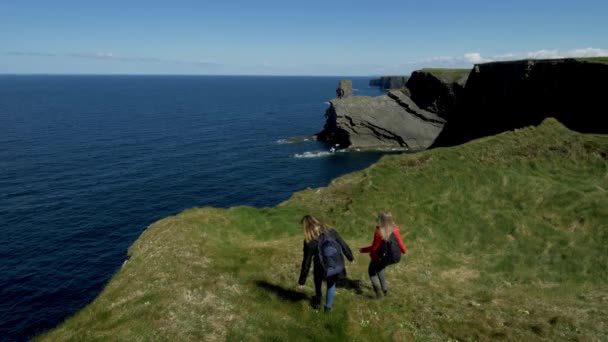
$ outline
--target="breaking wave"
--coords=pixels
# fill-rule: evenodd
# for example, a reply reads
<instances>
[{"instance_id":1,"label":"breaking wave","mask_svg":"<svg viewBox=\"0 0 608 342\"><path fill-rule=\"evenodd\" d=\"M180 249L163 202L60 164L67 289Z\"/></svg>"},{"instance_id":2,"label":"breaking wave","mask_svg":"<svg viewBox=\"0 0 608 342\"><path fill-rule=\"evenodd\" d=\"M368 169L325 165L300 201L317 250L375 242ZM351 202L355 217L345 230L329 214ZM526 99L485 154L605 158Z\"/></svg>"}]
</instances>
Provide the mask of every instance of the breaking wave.
<instances>
[{"instance_id":1,"label":"breaking wave","mask_svg":"<svg viewBox=\"0 0 608 342\"><path fill-rule=\"evenodd\" d=\"M290 144L302 142L307 142L316 140L310 137L294 137L292 138L280 139L275 142L278 144Z\"/></svg>"},{"instance_id":2,"label":"breaking wave","mask_svg":"<svg viewBox=\"0 0 608 342\"><path fill-rule=\"evenodd\" d=\"M312 158L325 157L338 153L345 153L349 151L345 150L334 150L336 151L329 150L331 151L311 151L313 152L307 151L300 154L294 154L293 157L298 158Z\"/></svg>"},{"instance_id":3,"label":"breaking wave","mask_svg":"<svg viewBox=\"0 0 608 342\"><path fill-rule=\"evenodd\" d=\"M294 154L293 157L298 158L311 158L326 157L332 154L334 154L328 151L319 151L311 152L307 151L300 154Z\"/></svg>"}]
</instances>

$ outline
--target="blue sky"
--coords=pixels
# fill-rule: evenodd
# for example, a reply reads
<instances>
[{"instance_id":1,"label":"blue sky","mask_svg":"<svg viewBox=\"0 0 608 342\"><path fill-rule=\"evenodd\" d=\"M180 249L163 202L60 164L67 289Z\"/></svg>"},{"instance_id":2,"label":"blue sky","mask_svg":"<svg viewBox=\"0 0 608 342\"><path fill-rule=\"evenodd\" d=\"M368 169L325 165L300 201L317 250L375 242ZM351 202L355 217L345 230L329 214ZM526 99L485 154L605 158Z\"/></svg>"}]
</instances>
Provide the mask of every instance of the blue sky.
<instances>
[{"instance_id":1,"label":"blue sky","mask_svg":"<svg viewBox=\"0 0 608 342\"><path fill-rule=\"evenodd\" d=\"M284 75L361 75L404 74L421 67L463 67L484 61L530 57L543 58L608 55L608 1L533 1L437 1L297 1L162 1L60 1L0 0L0 73L153 74L261 74Z\"/></svg>"}]
</instances>

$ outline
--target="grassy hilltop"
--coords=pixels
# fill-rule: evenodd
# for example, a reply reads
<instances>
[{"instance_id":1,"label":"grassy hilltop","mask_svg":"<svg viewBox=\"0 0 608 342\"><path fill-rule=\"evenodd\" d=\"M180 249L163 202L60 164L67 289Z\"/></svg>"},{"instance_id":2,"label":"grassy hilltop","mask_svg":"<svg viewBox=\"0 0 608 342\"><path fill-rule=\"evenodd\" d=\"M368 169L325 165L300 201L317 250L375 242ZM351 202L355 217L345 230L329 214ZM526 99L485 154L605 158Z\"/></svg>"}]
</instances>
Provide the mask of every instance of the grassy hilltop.
<instances>
[{"instance_id":1,"label":"grassy hilltop","mask_svg":"<svg viewBox=\"0 0 608 342\"><path fill-rule=\"evenodd\" d=\"M303 191L275 208L192 209L159 221L148 228L129 250L130 259L117 273L97 299L40 340L231 340L417 340L608 340L608 136L575 134L550 118L537 128L527 128L457 146L411 154L385 156L370 168L335 179L328 187ZM339 288L332 314L312 310L308 301L313 292L311 277L302 293L295 290L302 253L301 216L310 212L334 225L354 250L371 242L377 210L391 210L401 227L410 255L387 273L391 295L380 301L372 299L366 271L369 257L361 255L347 268L350 279L362 281L362 290Z\"/></svg>"},{"instance_id":2,"label":"grassy hilltop","mask_svg":"<svg viewBox=\"0 0 608 342\"><path fill-rule=\"evenodd\" d=\"M472 69L458 69L436 68L424 68L419 71L429 73L440 79L446 83L452 83L457 82L460 80L466 79L470 73Z\"/></svg>"}]
</instances>

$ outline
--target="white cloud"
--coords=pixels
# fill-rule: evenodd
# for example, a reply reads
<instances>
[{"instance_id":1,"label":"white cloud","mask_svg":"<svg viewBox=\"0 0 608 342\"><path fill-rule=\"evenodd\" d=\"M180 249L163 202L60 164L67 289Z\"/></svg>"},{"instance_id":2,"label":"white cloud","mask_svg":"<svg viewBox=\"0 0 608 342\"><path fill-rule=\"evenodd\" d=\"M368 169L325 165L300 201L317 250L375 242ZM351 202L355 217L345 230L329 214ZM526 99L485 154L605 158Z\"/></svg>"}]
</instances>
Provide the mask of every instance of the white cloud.
<instances>
[{"instance_id":1,"label":"white cloud","mask_svg":"<svg viewBox=\"0 0 608 342\"><path fill-rule=\"evenodd\" d=\"M552 49L554 50L544 49L517 54L513 53L493 57L490 59L499 61L501 60L529 58L536 59L553 59L564 58L587 57L597 57L608 56L608 49L588 47L589 48L583 48L561 51L563 50Z\"/></svg>"},{"instance_id":2,"label":"white cloud","mask_svg":"<svg viewBox=\"0 0 608 342\"><path fill-rule=\"evenodd\" d=\"M458 59L458 58L446 56L441 56L437 57L432 57L425 60L424 61L424 62L433 63L452 63ZM409 64L413 64L417 62L412 62Z\"/></svg>"},{"instance_id":3,"label":"white cloud","mask_svg":"<svg viewBox=\"0 0 608 342\"><path fill-rule=\"evenodd\" d=\"M417 62L413 62L410 64L421 64L427 66L470 66L474 64L496 61L514 60L521 59L551 59L577 57L595 57L608 56L608 49L589 47L562 51L555 49L544 49L520 53L508 53L486 57L477 52L466 53L461 57L451 57L447 56L433 57Z\"/></svg>"},{"instance_id":4,"label":"white cloud","mask_svg":"<svg viewBox=\"0 0 608 342\"><path fill-rule=\"evenodd\" d=\"M608 56L608 49L602 49L589 47L587 48L571 50L566 53L567 57L601 57Z\"/></svg>"},{"instance_id":5,"label":"white cloud","mask_svg":"<svg viewBox=\"0 0 608 342\"><path fill-rule=\"evenodd\" d=\"M482 63L490 61L490 60L483 58L482 58L481 54L476 52L471 52L473 53L466 53L464 56L464 60L472 64Z\"/></svg>"},{"instance_id":6,"label":"white cloud","mask_svg":"<svg viewBox=\"0 0 608 342\"><path fill-rule=\"evenodd\" d=\"M534 51L525 53L525 57L527 58L540 59L546 59L563 58L562 54L557 50L537 50L539 51Z\"/></svg>"},{"instance_id":7,"label":"white cloud","mask_svg":"<svg viewBox=\"0 0 608 342\"><path fill-rule=\"evenodd\" d=\"M517 57L517 55L513 53L506 53L504 54L493 56L494 61L495 60L505 60L516 59Z\"/></svg>"},{"instance_id":8,"label":"white cloud","mask_svg":"<svg viewBox=\"0 0 608 342\"><path fill-rule=\"evenodd\" d=\"M414 70L427 67L454 68L469 68L476 64L497 61L501 61L527 59L546 59L576 57L595 57L608 56L608 49L588 47L568 50L546 49L524 52L511 52L488 56L484 56L478 52L468 52L461 56L438 56L417 60L407 61L399 64L387 65L373 69L367 68L368 74L379 75L389 75L387 74L402 75L408 74Z\"/></svg>"},{"instance_id":9,"label":"white cloud","mask_svg":"<svg viewBox=\"0 0 608 342\"><path fill-rule=\"evenodd\" d=\"M116 57L113 53L105 52L100 52L93 54L94 57L102 59L113 59Z\"/></svg>"},{"instance_id":10,"label":"white cloud","mask_svg":"<svg viewBox=\"0 0 608 342\"><path fill-rule=\"evenodd\" d=\"M469 52L459 56L439 56L416 60L404 61L393 64L351 64L337 63L320 65L310 64L299 64L291 63L274 65L265 60L260 64L228 65L210 61L191 59L193 60L168 59L153 57L122 56L113 52L73 53L60 53L25 51L5 51L4 55L15 56L24 56L46 58L62 58L67 57L72 58L100 60L109 62L140 63L189 66L208 72L218 72L240 74L277 74L293 75L297 74L318 75L406 75L414 70L427 67L460 68L470 68L474 64L496 61L514 60L530 58L539 59L545 59L575 57L593 57L608 56L608 49L587 47L568 50L546 49L524 52L511 52L487 56L475 51Z\"/></svg>"},{"instance_id":11,"label":"white cloud","mask_svg":"<svg viewBox=\"0 0 608 342\"><path fill-rule=\"evenodd\" d=\"M530 58L543 59L566 58L571 57L597 57L608 56L608 49L604 49L588 47L589 48L582 48L570 50L563 51L555 50L541 50L525 53L526 57Z\"/></svg>"},{"instance_id":12,"label":"white cloud","mask_svg":"<svg viewBox=\"0 0 608 342\"><path fill-rule=\"evenodd\" d=\"M105 52L99 52L95 53L73 53L67 54L67 56L72 57L90 59L100 59L105 60L120 59L122 59L117 56L111 53Z\"/></svg>"},{"instance_id":13,"label":"white cloud","mask_svg":"<svg viewBox=\"0 0 608 342\"><path fill-rule=\"evenodd\" d=\"M44 57L52 57L56 56L56 54L50 53L37 52L25 51L8 51L4 54L14 56L25 56Z\"/></svg>"},{"instance_id":14,"label":"white cloud","mask_svg":"<svg viewBox=\"0 0 608 342\"><path fill-rule=\"evenodd\" d=\"M200 67L220 66L222 64L208 61L184 60L165 59L152 57L136 57L122 56L109 52L81 53L63 53L63 54L43 52L19 51L6 51L5 55L20 56L45 57L65 57L100 60L128 62L135 62L154 63L167 64L190 65Z\"/></svg>"}]
</instances>

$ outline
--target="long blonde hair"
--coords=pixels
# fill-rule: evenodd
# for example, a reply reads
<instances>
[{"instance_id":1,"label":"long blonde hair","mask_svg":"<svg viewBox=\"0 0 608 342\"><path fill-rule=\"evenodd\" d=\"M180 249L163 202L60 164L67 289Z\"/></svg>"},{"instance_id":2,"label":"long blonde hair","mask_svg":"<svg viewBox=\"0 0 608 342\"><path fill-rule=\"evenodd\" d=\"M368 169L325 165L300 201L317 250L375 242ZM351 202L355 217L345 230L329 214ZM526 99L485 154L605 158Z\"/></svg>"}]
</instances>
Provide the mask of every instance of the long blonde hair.
<instances>
[{"instance_id":1,"label":"long blonde hair","mask_svg":"<svg viewBox=\"0 0 608 342\"><path fill-rule=\"evenodd\" d=\"M393 231L393 228L395 225L393 218L390 212L381 212L378 214L379 228L380 232L383 240L387 240L390 236Z\"/></svg>"},{"instance_id":2,"label":"long blonde hair","mask_svg":"<svg viewBox=\"0 0 608 342\"><path fill-rule=\"evenodd\" d=\"M306 242L309 242L319 237L321 234L329 229L327 225L323 223L316 218L310 215L305 215L301 221L304 232Z\"/></svg>"}]
</instances>

